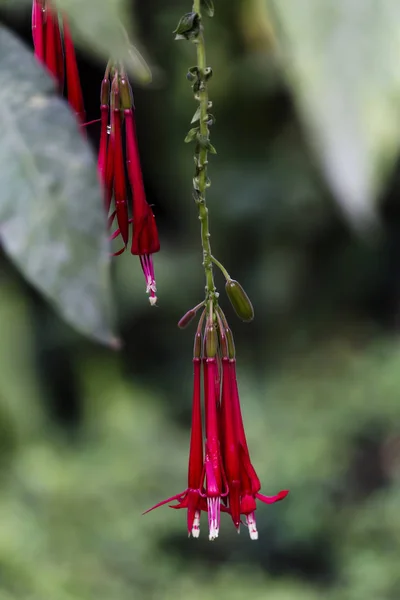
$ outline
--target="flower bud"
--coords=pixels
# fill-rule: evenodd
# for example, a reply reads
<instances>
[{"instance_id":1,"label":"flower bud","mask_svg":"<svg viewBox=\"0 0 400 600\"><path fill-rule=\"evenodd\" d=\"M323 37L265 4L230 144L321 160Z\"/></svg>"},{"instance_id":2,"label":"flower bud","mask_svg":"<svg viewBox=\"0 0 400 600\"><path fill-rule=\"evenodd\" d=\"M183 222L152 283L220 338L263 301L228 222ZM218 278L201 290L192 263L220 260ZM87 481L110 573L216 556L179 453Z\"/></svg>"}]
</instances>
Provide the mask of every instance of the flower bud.
<instances>
[{"instance_id":1,"label":"flower bud","mask_svg":"<svg viewBox=\"0 0 400 600\"><path fill-rule=\"evenodd\" d=\"M229 358L234 359L235 357L235 347L234 340L232 332L229 328L225 328L225 333L227 341L228 351Z\"/></svg>"},{"instance_id":2,"label":"flower bud","mask_svg":"<svg viewBox=\"0 0 400 600\"><path fill-rule=\"evenodd\" d=\"M179 320L178 325L179 328L182 329L186 328L191 322L196 315L197 311L195 309L191 309Z\"/></svg>"},{"instance_id":3,"label":"flower bud","mask_svg":"<svg viewBox=\"0 0 400 600\"><path fill-rule=\"evenodd\" d=\"M129 83L126 77L122 76L119 82L119 86L121 102L121 108L126 109L131 109L133 104L132 95L132 91Z\"/></svg>"},{"instance_id":4,"label":"flower bud","mask_svg":"<svg viewBox=\"0 0 400 600\"><path fill-rule=\"evenodd\" d=\"M254 310L250 300L243 288L236 280L228 279L225 286L225 289L229 299L238 317L242 320L246 322L252 321L254 317Z\"/></svg>"},{"instance_id":5,"label":"flower bud","mask_svg":"<svg viewBox=\"0 0 400 600\"><path fill-rule=\"evenodd\" d=\"M110 87L110 83L108 77L105 77L102 82L101 87L100 102L102 106L105 106L109 104Z\"/></svg>"},{"instance_id":6,"label":"flower bud","mask_svg":"<svg viewBox=\"0 0 400 600\"><path fill-rule=\"evenodd\" d=\"M201 358L202 352L202 336L201 331L198 330L195 335L194 342L193 357L196 358Z\"/></svg>"},{"instance_id":7,"label":"flower bud","mask_svg":"<svg viewBox=\"0 0 400 600\"><path fill-rule=\"evenodd\" d=\"M211 325L207 325L206 329L205 338L205 344L206 354L207 358L213 358L216 356L218 348L218 336L216 328L212 323Z\"/></svg>"}]
</instances>

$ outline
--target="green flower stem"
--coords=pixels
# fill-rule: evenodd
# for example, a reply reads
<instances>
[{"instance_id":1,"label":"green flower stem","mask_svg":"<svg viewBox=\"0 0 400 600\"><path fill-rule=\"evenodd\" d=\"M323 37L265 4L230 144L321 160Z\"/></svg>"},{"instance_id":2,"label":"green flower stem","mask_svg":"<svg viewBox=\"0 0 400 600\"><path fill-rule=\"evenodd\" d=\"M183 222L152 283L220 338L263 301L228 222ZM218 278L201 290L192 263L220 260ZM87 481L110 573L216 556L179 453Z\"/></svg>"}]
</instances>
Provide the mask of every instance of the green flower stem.
<instances>
[{"instance_id":1,"label":"green flower stem","mask_svg":"<svg viewBox=\"0 0 400 600\"><path fill-rule=\"evenodd\" d=\"M214 264L220 269L226 279L226 280L230 280L231 278L229 274L223 265L213 256L211 256L211 259Z\"/></svg>"},{"instance_id":2,"label":"green flower stem","mask_svg":"<svg viewBox=\"0 0 400 600\"><path fill-rule=\"evenodd\" d=\"M203 252L203 263L206 281L206 289L207 299L216 299L217 297L213 274L213 265L210 240L209 221L208 210L205 197L207 184L207 165L208 149L205 142L209 140L209 130L207 122L208 106L209 101L206 77L206 57L205 44L202 21L200 19L200 30L196 41L197 53L197 64L200 86L198 94L200 109L200 139L204 142L201 145L198 157L198 167L199 171L197 184L197 202L199 214L199 219L201 223L201 236ZM201 17L201 0L194 0L193 7L193 11Z\"/></svg>"}]
</instances>

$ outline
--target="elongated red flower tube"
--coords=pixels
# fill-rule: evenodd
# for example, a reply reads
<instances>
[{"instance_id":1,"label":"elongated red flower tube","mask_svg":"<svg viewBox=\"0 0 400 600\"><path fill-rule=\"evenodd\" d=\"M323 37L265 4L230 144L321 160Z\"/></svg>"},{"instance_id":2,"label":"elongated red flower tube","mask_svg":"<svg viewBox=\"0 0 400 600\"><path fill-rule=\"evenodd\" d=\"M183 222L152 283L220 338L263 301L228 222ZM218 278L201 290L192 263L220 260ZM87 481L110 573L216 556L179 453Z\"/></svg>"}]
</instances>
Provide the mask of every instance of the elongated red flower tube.
<instances>
[{"instance_id":1,"label":"elongated red flower tube","mask_svg":"<svg viewBox=\"0 0 400 600\"><path fill-rule=\"evenodd\" d=\"M107 154L107 150L109 134L109 103L110 85L109 78L105 77L102 82L101 88L100 99L101 123L100 143L98 157L98 170L102 184L106 185L106 174ZM107 216L110 208L112 194L112 188L109 202L106 202Z\"/></svg>"},{"instance_id":2,"label":"elongated red flower tube","mask_svg":"<svg viewBox=\"0 0 400 600\"><path fill-rule=\"evenodd\" d=\"M204 380L205 402L206 444L206 459L205 463L206 485L206 495L208 508L209 534L210 539L215 539L219 535L221 498L223 494L223 483L222 462L220 450L218 416L219 390L217 386L217 382L219 377L218 371L217 358L204 358Z\"/></svg>"},{"instance_id":3,"label":"elongated red flower tube","mask_svg":"<svg viewBox=\"0 0 400 600\"><path fill-rule=\"evenodd\" d=\"M82 89L79 74L75 50L68 22L64 16L63 22L65 57L67 91L68 102L76 113L78 119L81 123L85 123L86 115L84 105Z\"/></svg>"},{"instance_id":4,"label":"elongated red flower tube","mask_svg":"<svg viewBox=\"0 0 400 600\"><path fill-rule=\"evenodd\" d=\"M68 102L76 114L79 121L84 125L85 115L83 97L78 68L74 46L67 20L63 17L52 7L52 3L48 0L33 0L32 9L32 33L35 55L47 68L57 81L61 94L64 90L64 83L66 78ZM62 34L60 24L62 22Z\"/></svg>"},{"instance_id":5,"label":"elongated red flower tube","mask_svg":"<svg viewBox=\"0 0 400 600\"><path fill-rule=\"evenodd\" d=\"M35 55L40 62L44 63L45 59L45 9L42 0L33 0L32 11L32 34L34 47L34 51Z\"/></svg>"},{"instance_id":6,"label":"elongated red flower tube","mask_svg":"<svg viewBox=\"0 0 400 600\"><path fill-rule=\"evenodd\" d=\"M46 27L45 50L45 63L48 69L57 81L58 79L59 70L57 48L57 35L60 35L58 24L58 17L48 6L46 12Z\"/></svg>"},{"instance_id":7,"label":"elongated red flower tube","mask_svg":"<svg viewBox=\"0 0 400 600\"><path fill-rule=\"evenodd\" d=\"M112 120L111 135L114 147L114 186L115 202L116 218L121 236L126 247L129 237L129 219L127 201L127 192L125 182L125 174L123 154L122 132L121 121L121 114L119 106L113 109Z\"/></svg>"},{"instance_id":8,"label":"elongated red flower tube","mask_svg":"<svg viewBox=\"0 0 400 600\"><path fill-rule=\"evenodd\" d=\"M145 514L161 506L177 500L178 504L169 506L176 509L187 508L187 522L188 534L196 538L200 535L200 516L201 510L206 510L206 503L203 496L202 489L202 481L204 476L203 469L203 445L202 426L201 403L201 359L196 357L193 359L194 375L193 389L192 420L188 473L188 485L187 489L180 493L158 503L143 514Z\"/></svg>"},{"instance_id":9,"label":"elongated red flower tube","mask_svg":"<svg viewBox=\"0 0 400 600\"><path fill-rule=\"evenodd\" d=\"M193 510L188 523L189 530L195 526L197 538L201 511L208 511L209 539L214 540L219 536L220 512L228 513L239 532L242 514L245 518L251 540L258 539L255 514L258 500L266 504L273 504L285 498L289 493L286 489L273 496L266 496L260 493L261 484L251 461L242 418L236 374L236 362L232 335L222 311L218 308L215 314L212 305L203 310L196 333L194 346L195 364L195 376L192 421L192 439L189 456L189 482L188 489L174 497L157 504L151 510L175 499L179 503L172 508L188 508L190 491L195 513L193 518ZM201 431L200 372L201 364L203 368L204 383L203 387L205 433L204 442L200 442ZM217 341L214 339L214 321L218 323ZM208 312L208 316L203 333L205 316ZM193 416L196 409L196 420ZM205 451L203 457L203 443Z\"/></svg>"},{"instance_id":10,"label":"elongated red flower tube","mask_svg":"<svg viewBox=\"0 0 400 600\"><path fill-rule=\"evenodd\" d=\"M232 520L238 530L240 526L240 493L241 489L240 468L240 443L238 438L237 421L234 404L232 401L232 386L231 367L228 357L223 357L222 362L223 378L221 408L221 444L223 459L229 492L229 507Z\"/></svg>"},{"instance_id":11,"label":"elongated red flower tube","mask_svg":"<svg viewBox=\"0 0 400 600\"><path fill-rule=\"evenodd\" d=\"M127 246L130 230L132 234L131 253L138 256L146 281L146 291L149 295L150 305L157 303L155 274L152 255L160 250L160 245L156 223L152 209L146 199L139 154L136 132L132 91L126 75L121 67L110 62L107 67L101 90L101 134L98 161L98 170L104 186L106 211L108 215L114 199L114 209L109 217L109 225L117 218L117 228L111 235L112 240L121 237L124 246L113 255L121 254ZM125 147L127 182L125 178L125 166L122 139L125 135ZM111 89L111 103L108 100L110 72L113 77ZM132 201L132 216L130 219L127 201L130 197ZM108 105L111 104L111 125L108 125Z\"/></svg>"}]
</instances>

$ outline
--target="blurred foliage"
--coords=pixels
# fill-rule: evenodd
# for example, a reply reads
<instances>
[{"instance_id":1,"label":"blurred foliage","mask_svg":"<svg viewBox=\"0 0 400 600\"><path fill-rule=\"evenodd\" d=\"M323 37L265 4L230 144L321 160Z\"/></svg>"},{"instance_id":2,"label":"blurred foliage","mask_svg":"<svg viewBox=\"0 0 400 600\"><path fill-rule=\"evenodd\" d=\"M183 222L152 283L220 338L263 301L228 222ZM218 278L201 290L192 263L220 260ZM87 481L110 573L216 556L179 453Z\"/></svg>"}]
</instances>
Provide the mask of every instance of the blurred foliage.
<instances>
[{"instance_id":1,"label":"blurred foliage","mask_svg":"<svg viewBox=\"0 0 400 600\"><path fill-rule=\"evenodd\" d=\"M0 127L2 134L0 149L0 240L5 250L27 279L55 306L66 321L88 335L106 344L115 343L111 302L110 263L108 236L104 215L102 192L99 183L95 158L67 104L59 97L53 82L28 48L5 28L0 25L0 100L9 110L0 112Z\"/></svg>"},{"instance_id":2,"label":"blurred foliage","mask_svg":"<svg viewBox=\"0 0 400 600\"><path fill-rule=\"evenodd\" d=\"M0 264L0 362L1 491L0 496L0 600L91 600L136 598L166 600L174 598L239 600L249 595L258 600L397 600L400 595L398 565L400 558L400 353L398 339L400 251L399 171L387 187L380 212L382 230L376 238L360 239L347 229L314 162L275 54L273 31L251 16L249 0L216 1L219 17L207 22L208 58L214 70L211 91L217 122L212 135L219 154L210 161L210 206L213 248L232 276L241 281L253 302L257 318L250 326L238 321L221 293L221 301L235 334L244 417L254 462L267 494L288 487L292 492L284 502L257 510L260 540L251 543L244 527L239 537L225 518L219 540L209 544L204 525L200 540L187 539L183 512L162 508L142 518L141 511L184 487L189 435L192 333L178 331L175 324L182 314L202 298L203 282L196 215L191 198L192 157L183 142L194 107L185 72L193 62L193 46L170 42L178 19L188 8L186 0L137 4L137 25L160 70L151 89L135 91L138 131L149 201L154 204L162 239L162 252L155 257L160 302L157 310L148 307L139 265L130 255L114 262L114 277L123 349L119 354L90 344L67 329L3 258ZM89 118L97 117L99 84L103 67L81 60ZM99 135L95 127L91 133L94 143Z\"/></svg>"}]
</instances>

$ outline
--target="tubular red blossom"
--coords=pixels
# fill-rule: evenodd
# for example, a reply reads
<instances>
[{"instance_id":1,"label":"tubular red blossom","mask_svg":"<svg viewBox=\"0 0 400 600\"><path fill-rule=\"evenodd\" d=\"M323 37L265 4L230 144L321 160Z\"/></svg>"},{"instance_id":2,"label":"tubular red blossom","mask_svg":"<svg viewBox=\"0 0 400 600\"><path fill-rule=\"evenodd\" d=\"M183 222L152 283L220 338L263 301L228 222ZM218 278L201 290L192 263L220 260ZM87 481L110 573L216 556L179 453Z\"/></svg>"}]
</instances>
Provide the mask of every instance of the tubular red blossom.
<instances>
[{"instance_id":1,"label":"tubular red blossom","mask_svg":"<svg viewBox=\"0 0 400 600\"><path fill-rule=\"evenodd\" d=\"M105 185L105 207L107 215L108 215L112 201L114 185L114 137L107 133L108 139L105 162L104 187Z\"/></svg>"},{"instance_id":2,"label":"tubular red blossom","mask_svg":"<svg viewBox=\"0 0 400 600\"><path fill-rule=\"evenodd\" d=\"M200 529L200 516L201 510L206 510L206 505L201 493L203 474L203 441L202 428L201 405L201 358L193 358L194 373L191 435L190 446L188 476L188 485L187 489L178 494L160 502L143 513L143 515L161 506L177 500L178 504L169 507L177 509L183 508L187 508L187 520L188 534L196 538L199 537Z\"/></svg>"},{"instance_id":3,"label":"tubular red blossom","mask_svg":"<svg viewBox=\"0 0 400 600\"><path fill-rule=\"evenodd\" d=\"M222 453L226 476L229 489L229 507L232 520L236 528L239 530L240 524L240 461L239 457L240 443L238 438L236 425L237 421L235 413L235 406L232 400L231 377L231 371L229 359L224 357L222 361L223 377L221 411L221 421L222 425L221 440Z\"/></svg>"},{"instance_id":4,"label":"tubular red blossom","mask_svg":"<svg viewBox=\"0 0 400 600\"><path fill-rule=\"evenodd\" d=\"M236 359L228 357L234 356L233 338L228 340L227 334L228 328L225 317L220 309L215 313L211 303L202 311L195 337L194 349L195 379L193 401L191 446L189 455L188 488L183 492L156 505L157 507L176 499L179 503L172 508L191 508L188 525L197 532L197 527L200 521L200 511L208 510L209 540L215 540L219 534L221 511L229 513L235 526L239 532L241 515L245 516L251 540L258 539L255 515L257 500L269 505L287 497L288 491L284 490L273 496L266 496L260 493L261 484L251 461L242 418L236 374ZM200 367L202 363L204 380L203 389L204 396L205 451L203 455L201 416L201 404ZM218 323L217 343L210 333L214 322Z\"/></svg>"},{"instance_id":5,"label":"tubular red blossom","mask_svg":"<svg viewBox=\"0 0 400 600\"><path fill-rule=\"evenodd\" d=\"M85 114L82 91L80 81L74 46L67 21L53 8L49 0L33 0L32 11L32 33L35 55L47 68L57 81L61 92L64 90L64 80L66 75L68 101L83 126L85 119ZM63 36L61 35L60 24L62 23Z\"/></svg>"},{"instance_id":6,"label":"tubular red blossom","mask_svg":"<svg viewBox=\"0 0 400 600\"><path fill-rule=\"evenodd\" d=\"M102 82L100 97L101 125L100 144L98 158L98 170L102 184L106 185L106 174L107 152L109 133L109 98L110 88L109 77L106 75ZM111 187L111 192L109 202L106 200L107 216L110 208L112 193L112 185Z\"/></svg>"},{"instance_id":7,"label":"tubular red blossom","mask_svg":"<svg viewBox=\"0 0 400 600\"><path fill-rule=\"evenodd\" d=\"M32 11L32 34L34 47L34 51L35 55L40 62L44 63L45 59L45 10L41 0L33 0Z\"/></svg>"},{"instance_id":8,"label":"tubular red blossom","mask_svg":"<svg viewBox=\"0 0 400 600\"><path fill-rule=\"evenodd\" d=\"M80 80L74 45L68 23L64 16L63 23L65 54L67 92L68 102L75 112L80 122L84 123L86 116L83 99L83 95Z\"/></svg>"},{"instance_id":9,"label":"tubular red blossom","mask_svg":"<svg viewBox=\"0 0 400 600\"><path fill-rule=\"evenodd\" d=\"M131 253L135 255L149 255L160 251L160 246L157 228L154 216L152 211L146 200L138 148L134 115L133 109L124 109L126 136L127 171L132 191L133 201L133 232Z\"/></svg>"},{"instance_id":10,"label":"tubular red blossom","mask_svg":"<svg viewBox=\"0 0 400 600\"><path fill-rule=\"evenodd\" d=\"M114 186L115 204L116 216L121 236L126 247L129 237L129 219L127 203L127 192L125 182L125 175L123 153L122 133L121 122L121 113L119 107L113 108L112 121L111 136L113 140L114 152Z\"/></svg>"},{"instance_id":11,"label":"tubular red blossom","mask_svg":"<svg viewBox=\"0 0 400 600\"><path fill-rule=\"evenodd\" d=\"M251 462L242 418L236 374L236 359L230 359L227 374L230 380L231 394L231 404L235 422L237 439L239 446L240 476L240 514L245 514L251 540L252 539L258 539L258 535L255 516L256 504L257 499L267 504L271 504L279 501L285 498L290 491L284 489L274 496L265 496L259 493L261 488L261 484L256 472Z\"/></svg>"},{"instance_id":12,"label":"tubular red blossom","mask_svg":"<svg viewBox=\"0 0 400 600\"><path fill-rule=\"evenodd\" d=\"M209 534L209 539L214 540L219 535L221 498L223 494L222 489L223 474L222 471L222 462L220 450L218 416L219 390L216 384L219 378L217 361L216 358L206 358L204 361L204 381L205 403L206 443L205 473L206 475L206 493L208 508Z\"/></svg>"},{"instance_id":13,"label":"tubular red blossom","mask_svg":"<svg viewBox=\"0 0 400 600\"><path fill-rule=\"evenodd\" d=\"M109 106L105 105L101 105L101 127L100 142L98 158L98 170L100 177L102 183L105 184L106 161L107 155L108 136L109 118ZM110 202L111 204L111 197Z\"/></svg>"},{"instance_id":14,"label":"tubular red blossom","mask_svg":"<svg viewBox=\"0 0 400 600\"><path fill-rule=\"evenodd\" d=\"M57 50L57 35L60 35L58 24L58 17L47 5L46 14L46 25L45 58L45 63L49 71L54 77L58 81L59 70Z\"/></svg>"},{"instance_id":15,"label":"tubular red blossom","mask_svg":"<svg viewBox=\"0 0 400 600\"><path fill-rule=\"evenodd\" d=\"M126 126L126 142L128 175L133 193L134 198L133 209L133 215L134 219L140 218L144 210L147 203L140 161L137 138L135 117L133 108L129 108L124 110Z\"/></svg>"},{"instance_id":16,"label":"tubular red blossom","mask_svg":"<svg viewBox=\"0 0 400 600\"><path fill-rule=\"evenodd\" d=\"M152 255L160 250L160 245L155 218L152 210L146 199L137 142L132 93L127 77L122 67L109 62L101 88L101 134L98 161L98 170L105 189L105 207L108 216L113 198L118 227L111 235L111 240L121 235L124 247L113 255L121 254L128 244L130 224L132 228L131 254L139 256L146 282L146 291L149 295L150 304L155 305L157 301L155 275ZM108 125L110 72L113 73L111 92L111 125ZM122 138L125 134L126 167L128 183L125 179L125 169ZM127 199L130 195L132 199L132 218L129 218Z\"/></svg>"}]
</instances>

